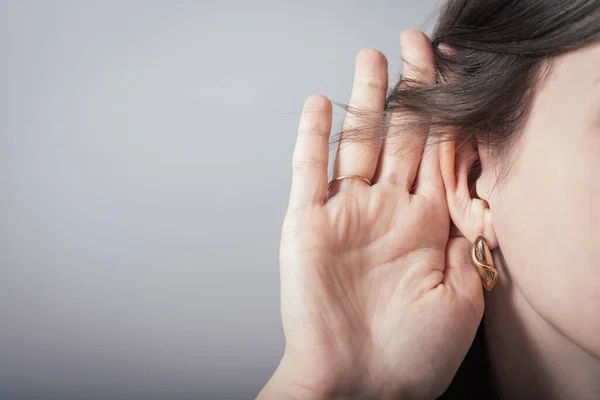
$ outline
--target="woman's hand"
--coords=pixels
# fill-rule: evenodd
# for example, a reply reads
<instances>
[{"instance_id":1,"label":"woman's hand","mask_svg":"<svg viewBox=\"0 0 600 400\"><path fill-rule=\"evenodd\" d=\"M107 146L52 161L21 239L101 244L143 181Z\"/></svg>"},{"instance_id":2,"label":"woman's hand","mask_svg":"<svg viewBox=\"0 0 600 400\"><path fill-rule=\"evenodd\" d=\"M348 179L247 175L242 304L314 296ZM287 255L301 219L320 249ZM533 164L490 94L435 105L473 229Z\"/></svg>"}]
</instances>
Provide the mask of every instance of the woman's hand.
<instances>
[{"instance_id":1,"label":"woman's hand","mask_svg":"<svg viewBox=\"0 0 600 400\"><path fill-rule=\"evenodd\" d=\"M282 232L280 257L281 265L282 312L286 343L285 354L276 372L258 398L330 398L349 396L353 398L432 398L441 394L449 384L471 344L482 316L484 306L480 278L470 256L471 244L463 237L450 238L450 220L438 156L438 146L423 132L404 132L385 140L380 153L377 144L382 122L387 85L387 60L376 50L363 50L357 56L355 77L350 106L369 111L368 115L347 114L334 169L334 176L359 175L373 180L372 186L358 179L346 179L334 182L328 192L328 142L332 121L332 105L325 96L312 96L306 101L300 122L297 142L293 157L293 180L289 205ZM406 61L403 75L429 83L435 83L432 48L427 37L419 31L409 30L402 33L403 56ZM371 140L349 140L343 132L359 130ZM407 115L391 115L391 123L411 117Z\"/></svg>"}]
</instances>

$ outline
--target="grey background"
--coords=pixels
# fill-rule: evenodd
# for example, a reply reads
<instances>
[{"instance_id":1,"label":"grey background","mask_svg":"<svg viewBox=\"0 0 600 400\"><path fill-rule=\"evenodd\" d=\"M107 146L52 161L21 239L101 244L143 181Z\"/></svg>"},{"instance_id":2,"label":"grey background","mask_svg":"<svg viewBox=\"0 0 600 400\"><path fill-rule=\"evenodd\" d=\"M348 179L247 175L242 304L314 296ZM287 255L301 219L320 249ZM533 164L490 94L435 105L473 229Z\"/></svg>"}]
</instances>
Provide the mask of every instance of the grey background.
<instances>
[{"instance_id":1,"label":"grey background","mask_svg":"<svg viewBox=\"0 0 600 400\"><path fill-rule=\"evenodd\" d=\"M349 99L356 51L366 47L378 48L388 56L392 83L401 71L399 32L410 26L430 31L435 3L423 0L365 1L203 1L1 1L0 13L0 398L170 399L201 398L241 399L254 397L278 363L284 345L279 310L278 241L291 178L290 163L300 109L307 95L318 92L343 103Z\"/></svg>"}]
</instances>

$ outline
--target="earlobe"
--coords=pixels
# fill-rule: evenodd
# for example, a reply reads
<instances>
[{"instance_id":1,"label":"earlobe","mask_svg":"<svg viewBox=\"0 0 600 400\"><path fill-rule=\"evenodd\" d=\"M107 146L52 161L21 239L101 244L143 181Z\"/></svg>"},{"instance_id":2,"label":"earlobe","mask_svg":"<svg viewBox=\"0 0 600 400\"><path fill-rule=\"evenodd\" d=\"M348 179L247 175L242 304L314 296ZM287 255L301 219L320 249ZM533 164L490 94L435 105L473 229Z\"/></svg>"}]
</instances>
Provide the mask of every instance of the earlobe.
<instances>
[{"instance_id":1,"label":"earlobe","mask_svg":"<svg viewBox=\"0 0 600 400\"><path fill-rule=\"evenodd\" d=\"M440 166L446 193L448 207L451 219L456 227L466 239L473 242L479 234L485 235L491 248L499 247L493 225L491 210L486 200L472 195L473 191L469 179L475 164L479 159L478 148L468 141L461 142L457 147L454 137L445 136L441 141L439 147ZM482 178L478 176L478 190Z\"/></svg>"}]
</instances>

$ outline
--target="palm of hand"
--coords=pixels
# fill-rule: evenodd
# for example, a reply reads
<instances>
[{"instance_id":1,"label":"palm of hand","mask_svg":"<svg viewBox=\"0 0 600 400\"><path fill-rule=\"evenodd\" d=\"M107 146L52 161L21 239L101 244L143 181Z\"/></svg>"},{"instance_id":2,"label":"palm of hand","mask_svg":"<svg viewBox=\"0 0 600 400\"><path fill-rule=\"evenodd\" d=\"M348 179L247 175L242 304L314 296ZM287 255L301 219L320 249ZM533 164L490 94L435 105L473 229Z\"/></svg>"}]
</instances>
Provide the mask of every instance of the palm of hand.
<instances>
[{"instance_id":1,"label":"palm of hand","mask_svg":"<svg viewBox=\"0 0 600 400\"><path fill-rule=\"evenodd\" d=\"M439 380L435 370L444 370L447 365L436 365L430 361L419 367L419 359L435 360L448 336L465 337L449 319L461 318L467 331L475 329L481 317L478 308L458 298L452 287L444 285L444 271L450 224L445 200L438 201L407 193L403 197L390 186L381 185L372 189L357 187L352 194L342 193L326 204L288 213L282 236L282 254L294 254L292 265L285 265L283 278L297 289L284 292L284 322L286 338L295 348L288 347L287 352L317 355L318 359L310 362L321 367L319 374L324 380L330 374L350 376L361 386L393 386L395 382L383 382L384 377L403 377L402 386L423 386L437 390L419 377L411 383L408 375L411 370L428 371ZM434 355L423 357L429 349ZM422 323L413 324L417 318ZM350 371L335 371L346 368Z\"/></svg>"}]
</instances>

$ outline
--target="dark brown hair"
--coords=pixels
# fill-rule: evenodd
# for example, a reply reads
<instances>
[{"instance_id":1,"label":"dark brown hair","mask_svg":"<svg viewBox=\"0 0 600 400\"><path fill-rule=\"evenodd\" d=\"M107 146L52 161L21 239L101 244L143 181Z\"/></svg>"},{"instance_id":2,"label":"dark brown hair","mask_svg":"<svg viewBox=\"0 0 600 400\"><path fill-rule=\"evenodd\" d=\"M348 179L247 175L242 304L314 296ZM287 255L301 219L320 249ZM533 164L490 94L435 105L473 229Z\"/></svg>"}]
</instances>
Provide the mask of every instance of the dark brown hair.
<instances>
[{"instance_id":1,"label":"dark brown hair","mask_svg":"<svg viewBox=\"0 0 600 400\"><path fill-rule=\"evenodd\" d=\"M388 92L385 109L387 115L407 111L420 116L419 128L455 127L456 141L473 140L476 145L489 147L496 160L502 159L516 139L528 114L536 84L544 75L552 57L600 41L600 0L448 0L442 8L431 39L436 69L436 85L427 85L401 76L399 83ZM389 135L400 134L405 127L391 126L388 117L384 132ZM361 112L341 105L348 112ZM431 129L435 133L445 129ZM425 133L429 129L416 129Z\"/></svg>"}]
</instances>

